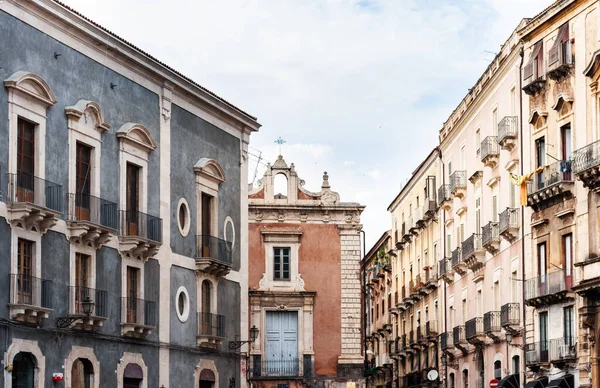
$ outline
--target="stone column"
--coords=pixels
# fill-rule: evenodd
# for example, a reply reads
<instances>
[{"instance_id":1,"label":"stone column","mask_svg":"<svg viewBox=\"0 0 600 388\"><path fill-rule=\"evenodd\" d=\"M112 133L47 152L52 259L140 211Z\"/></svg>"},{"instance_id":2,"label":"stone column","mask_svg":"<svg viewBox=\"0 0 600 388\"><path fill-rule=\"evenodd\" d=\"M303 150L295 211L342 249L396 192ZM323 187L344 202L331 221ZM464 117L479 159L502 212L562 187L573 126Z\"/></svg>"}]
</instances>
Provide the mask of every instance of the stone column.
<instances>
[{"instance_id":1,"label":"stone column","mask_svg":"<svg viewBox=\"0 0 600 388\"><path fill-rule=\"evenodd\" d=\"M341 241L341 292L342 314L341 319L342 341L341 348L342 352L338 360L338 372L341 377L362 377L364 362L362 354L361 327L361 301L362 295L360 273L361 250L360 245L360 225L338 225Z\"/></svg>"}]
</instances>

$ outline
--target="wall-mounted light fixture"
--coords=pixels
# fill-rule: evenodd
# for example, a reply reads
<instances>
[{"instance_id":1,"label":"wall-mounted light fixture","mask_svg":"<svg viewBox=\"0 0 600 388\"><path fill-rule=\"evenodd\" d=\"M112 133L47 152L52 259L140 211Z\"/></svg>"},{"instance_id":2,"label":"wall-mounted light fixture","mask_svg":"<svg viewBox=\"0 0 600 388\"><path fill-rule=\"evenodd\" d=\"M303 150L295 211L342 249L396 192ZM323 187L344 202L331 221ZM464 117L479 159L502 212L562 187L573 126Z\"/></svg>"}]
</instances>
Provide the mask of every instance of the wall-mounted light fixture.
<instances>
[{"instance_id":1,"label":"wall-mounted light fixture","mask_svg":"<svg viewBox=\"0 0 600 388\"><path fill-rule=\"evenodd\" d=\"M240 341L230 341L229 344L229 349L232 350L238 349L242 346L247 343L253 343L258 338L259 330L254 324L250 330L250 340Z\"/></svg>"},{"instance_id":2,"label":"wall-mounted light fixture","mask_svg":"<svg viewBox=\"0 0 600 388\"><path fill-rule=\"evenodd\" d=\"M56 318L56 322L55 323L57 328L66 328L70 326L74 322L81 319L81 317L75 316L68 317L60 317ZM88 295L82 303L81 301L82 307L82 311L86 318L89 318L93 312L95 307L95 304Z\"/></svg>"}]
</instances>

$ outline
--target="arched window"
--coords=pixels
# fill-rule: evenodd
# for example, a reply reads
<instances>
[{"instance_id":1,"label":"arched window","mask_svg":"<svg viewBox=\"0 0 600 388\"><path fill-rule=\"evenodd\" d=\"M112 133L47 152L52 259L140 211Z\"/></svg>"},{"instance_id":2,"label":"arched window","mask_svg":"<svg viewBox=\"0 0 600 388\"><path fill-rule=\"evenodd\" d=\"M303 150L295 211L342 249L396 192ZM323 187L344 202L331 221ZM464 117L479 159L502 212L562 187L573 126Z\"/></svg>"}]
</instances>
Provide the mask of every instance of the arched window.
<instances>
[{"instance_id":1,"label":"arched window","mask_svg":"<svg viewBox=\"0 0 600 388\"><path fill-rule=\"evenodd\" d=\"M34 387L34 383L36 362L35 357L31 353L21 352L15 356L13 360L12 383L12 388L30 387Z\"/></svg>"},{"instance_id":2,"label":"arched window","mask_svg":"<svg viewBox=\"0 0 600 388\"><path fill-rule=\"evenodd\" d=\"M494 378L497 379L501 379L502 377L502 369L501 362L502 361L498 360L494 362Z\"/></svg>"},{"instance_id":3,"label":"arched window","mask_svg":"<svg viewBox=\"0 0 600 388\"><path fill-rule=\"evenodd\" d=\"M274 194L276 199L284 199L288 197L288 181L286 175L279 173L281 174L277 174L274 178Z\"/></svg>"},{"instance_id":4,"label":"arched window","mask_svg":"<svg viewBox=\"0 0 600 388\"><path fill-rule=\"evenodd\" d=\"M520 359L518 355L516 355L512 357L512 373L515 374L519 374L520 372Z\"/></svg>"},{"instance_id":5,"label":"arched window","mask_svg":"<svg viewBox=\"0 0 600 388\"><path fill-rule=\"evenodd\" d=\"M448 386L450 388L455 388L455 377L454 373L450 373L449 375L449 379Z\"/></svg>"},{"instance_id":6,"label":"arched window","mask_svg":"<svg viewBox=\"0 0 600 388\"><path fill-rule=\"evenodd\" d=\"M71 388L89 388L93 387L93 380L94 376L93 365L89 360L80 358L75 360L72 366L71 377Z\"/></svg>"},{"instance_id":7,"label":"arched window","mask_svg":"<svg viewBox=\"0 0 600 388\"><path fill-rule=\"evenodd\" d=\"M215 383L215 375L213 371L209 369L203 369L200 374L199 387L202 388L213 388L213 387Z\"/></svg>"},{"instance_id":8,"label":"arched window","mask_svg":"<svg viewBox=\"0 0 600 388\"><path fill-rule=\"evenodd\" d=\"M467 369L464 369L462 373L463 382L463 386L464 388L468 388L469 386L469 373Z\"/></svg>"},{"instance_id":9,"label":"arched window","mask_svg":"<svg viewBox=\"0 0 600 388\"><path fill-rule=\"evenodd\" d=\"M143 369L137 364L133 363L129 363L125 368L123 376L123 388L139 388L142 381L144 377L143 373Z\"/></svg>"}]
</instances>

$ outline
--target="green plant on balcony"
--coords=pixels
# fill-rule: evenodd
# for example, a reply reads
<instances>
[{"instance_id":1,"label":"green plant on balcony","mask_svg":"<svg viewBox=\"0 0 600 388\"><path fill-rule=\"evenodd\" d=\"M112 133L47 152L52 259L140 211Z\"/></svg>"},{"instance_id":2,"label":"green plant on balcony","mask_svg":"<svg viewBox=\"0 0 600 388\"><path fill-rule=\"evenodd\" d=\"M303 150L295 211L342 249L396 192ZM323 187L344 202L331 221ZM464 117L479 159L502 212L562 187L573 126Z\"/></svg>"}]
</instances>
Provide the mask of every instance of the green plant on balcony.
<instances>
[{"instance_id":1,"label":"green plant on balcony","mask_svg":"<svg viewBox=\"0 0 600 388\"><path fill-rule=\"evenodd\" d=\"M380 264L383 270L391 273L392 269L391 264L391 259L389 254L382 248L378 251L375 261L379 264Z\"/></svg>"}]
</instances>

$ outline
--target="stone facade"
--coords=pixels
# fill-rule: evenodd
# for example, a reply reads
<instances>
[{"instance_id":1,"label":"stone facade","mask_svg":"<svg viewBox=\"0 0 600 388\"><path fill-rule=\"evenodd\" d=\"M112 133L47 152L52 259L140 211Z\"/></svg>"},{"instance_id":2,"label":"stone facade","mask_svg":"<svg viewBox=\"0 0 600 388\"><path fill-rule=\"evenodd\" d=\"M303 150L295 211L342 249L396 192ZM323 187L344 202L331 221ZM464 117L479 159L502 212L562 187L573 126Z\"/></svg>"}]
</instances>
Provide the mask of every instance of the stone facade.
<instances>
[{"instance_id":1,"label":"stone facade","mask_svg":"<svg viewBox=\"0 0 600 388\"><path fill-rule=\"evenodd\" d=\"M144 387L195 387L202 378L214 386L246 386L244 358L229 349L227 342L247 337L247 148L250 134L260 127L256 119L56 1L8 1L0 2L0 33L12 37L2 45L6 58L0 69L4 87L0 93L0 249L0 273L6 278L0 285L0 352L2 356L1 387L24 386L51 387L53 373L63 374L65 387L121 387L132 382Z\"/></svg>"},{"instance_id":2,"label":"stone facade","mask_svg":"<svg viewBox=\"0 0 600 388\"><path fill-rule=\"evenodd\" d=\"M320 192L311 192L304 188L304 181L300 179L293 164L288 165L280 155L273 165L269 165L258 186L249 192L249 271L250 325L259 328L259 338L250 347L250 381L259 386L272 386L274 376L278 376L277 382L293 385L318 385L336 382L361 385L363 381L363 360L361 336L360 232L362 228L360 217L364 207L356 203L341 202L339 194L331 190L327 173L324 177ZM275 193L275 181L278 177L285 181L283 193Z\"/></svg>"}]
</instances>

